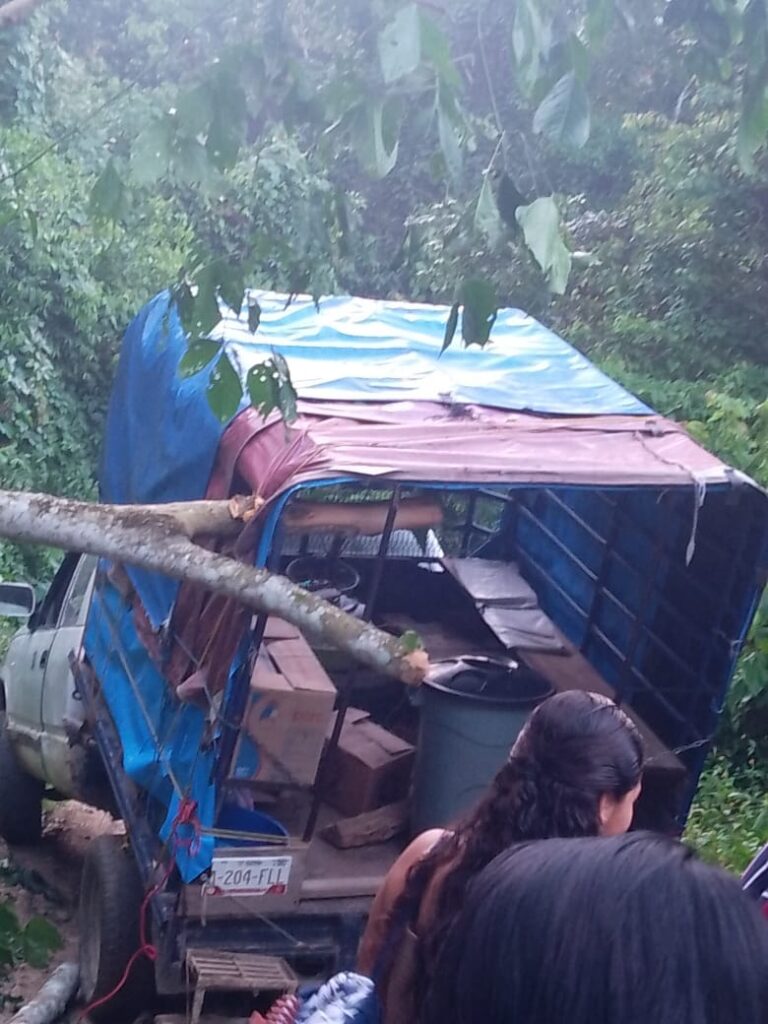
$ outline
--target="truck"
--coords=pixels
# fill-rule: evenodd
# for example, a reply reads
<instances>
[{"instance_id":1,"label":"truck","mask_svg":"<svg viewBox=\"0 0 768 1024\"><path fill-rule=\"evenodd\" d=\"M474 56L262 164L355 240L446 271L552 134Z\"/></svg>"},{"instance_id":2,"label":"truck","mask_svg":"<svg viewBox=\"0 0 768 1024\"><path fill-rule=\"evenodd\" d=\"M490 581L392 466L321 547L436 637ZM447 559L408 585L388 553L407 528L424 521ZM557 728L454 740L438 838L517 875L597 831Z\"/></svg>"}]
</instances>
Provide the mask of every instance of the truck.
<instances>
[{"instance_id":1,"label":"truck","mask_svg":"<svg viewBox=\"0 0 768 1024\"><path fill-rule=\"evenodd\" d=\"M188 342L170 295L163 292L140 312L125 334L109 407L99 484L101 500L116 504L146 504L257 495L263 510L237 537L199 541L226 556L279 573L396 636L417 636L433 666L418 692L303 635L290 624L194 586L86 552L68 552L39 606L26 584L0 584L0 613L25 617L1 668L3 724L0 740L0 832L10 844L41 838L43 799L77 799L110 810L125 825L125 835L98 837L85 855L80 904L82 993L95 1012L112 1021L140 1011L152 995L195 989L194 1017L210 989L285 990L351 964L372 897L409 836L423 828L449 824L487 785L521 724L518 696L523 685L533 704L550 692L576 688L601 692L622 704L641 730L649 759L634 826L680 833L764 584L768 562L768 505L762 488L700 447L681 426L654 413L558 336L519 310L501 310L487 347L441 349L448 308L342 297L314 301L258 292L262 324L253 335L246 312L222 309L215 356L190 377L179 372ZM218 361L225 358L243 380L276 350L285 358L299 398L294 421L263 415L246 401L222 422L207 397Z\"/></svg>"}]
</instances>

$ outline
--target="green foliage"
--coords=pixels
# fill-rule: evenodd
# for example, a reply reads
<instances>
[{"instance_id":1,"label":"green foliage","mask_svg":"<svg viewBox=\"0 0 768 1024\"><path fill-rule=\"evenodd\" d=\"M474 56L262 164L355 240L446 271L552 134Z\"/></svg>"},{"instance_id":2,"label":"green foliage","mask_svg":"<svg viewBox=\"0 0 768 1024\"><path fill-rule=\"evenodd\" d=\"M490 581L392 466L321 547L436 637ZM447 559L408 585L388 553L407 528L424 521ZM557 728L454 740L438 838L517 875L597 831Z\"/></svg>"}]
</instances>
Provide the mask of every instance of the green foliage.
<instances>
[{"instance_id":1,"label":"green foliage","mask_svg":"<svg viewBox=\"0 0 768 1024\"><path fill-rule=\"evenodd\" d=\"M26 963L35 968L41 969L47 966L52 953L61 948L62 941L57 929L44 918L34 916L23 927L9 902L0 904L0 972L4 972L20 964Z\"/></svg>"},{"instance_id":2,"label":"green foliage","mask_svg":"<svg viewBox=\"0 0 768 1024\"><path fill-rule=\"evenodd\" d=\"M751 178L739 171L736 160L733 115L705 109L689 124L675 123L657 115L626 117L622 131L633 138L637 162L634 181L624 197L610 212L590 210L586 205L576 206L568 224L577 245L593 254L596 264L576 275L565 315L572 335L593 354L618 353L630 367L652 371L657 379L696 380L717 375L741 361L764 363L765 274L768 228L764 215L768 183L768 167Z\"/></svg>"},{"instance_id":3,"label":"green foliage","mask_svg":"<svg viewBox=\"0 0 768 1024\"><path fill-rule=\"evenodd\" d=\"M687 823L686 838L706 859L737 872L742 871L762 846L768 833L768 782L763 764L762 770L753 765L737 775L722 756L713 758L703 773L701 783Z\"/></svg>"},{"instance_id":4,"label":"green foliage","mask_svg":"<svg viewBox=\"0 0 768 1024\"><path fill-rule=\"evenodd\" d=\"M129 212L123 225L90 220L88 205L94 173L77 160L53 151L39 157L46 136L17 124L0 129L0 175L34 160L26 172L0 183L0 290L4 299L0 311L0 407L0 476L4 486L87 498L91 493L109 381L120 334L136 309L176 272L191 239L184 217L165 201L150 197L141 208ZM49 576L53 555L43 549L20 549L2 545L0 549L0 577L24 576L34 581Z\"/></svg>"},{"instance_id":5,"label":"green foliage","mask_svg":"<svg viewBox=\"0 0 768 1024\"><path fill-rule=\"evenodd\" d=\"M516 216L528 245L537 262L546 276L552 292L559 295L564 293L570 272L571 264L571 255L561 239L559 228L559 213L552 197L541 197L528 206L521 206L516 211Z\"/></svg>"},{"instance_id":6,"label":"green foliage","mask_svg":"<svg viewBox=\"0 0 768 1024\"><path fill-rule=\"evenodd\" d=\"M586 90L574 71L570 71L558 80L539 105L533 120L533 129L534 133L543 135L552 142L561 143L581 148L586 144L590 133L590 117L589 102Z\"/></svg>"},{"instance_id":7,"label":"green foliage","mask_svg":"<svg viewBox=\"0 0 768 1024\"><path fill-rule=\"evenodd\" d=\"M450 312L446 327L442 350L444 352L451 344L458 324L459 310L461 310L462 338L466 345L476 344L482 346L488 343L493 325L496 319L498 303L495 291L491 283L483 279L465 278L457 289L455 300Z\"/></svg>"}]
</instances>

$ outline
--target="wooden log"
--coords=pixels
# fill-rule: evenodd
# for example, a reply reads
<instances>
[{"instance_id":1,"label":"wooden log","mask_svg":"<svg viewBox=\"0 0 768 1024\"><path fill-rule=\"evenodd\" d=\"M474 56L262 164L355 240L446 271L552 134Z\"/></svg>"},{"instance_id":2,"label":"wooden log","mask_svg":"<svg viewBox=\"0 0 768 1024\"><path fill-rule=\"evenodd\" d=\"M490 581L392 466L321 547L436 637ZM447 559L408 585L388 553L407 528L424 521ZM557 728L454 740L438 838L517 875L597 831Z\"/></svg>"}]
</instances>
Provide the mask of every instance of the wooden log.
<instances>
[{"instance_id":1,"label":"wooden log","mask_svg":"<svg viewBox=\"0 0 768 1024\"><path fill-rule=\"evenodd\" d=\"M340 820L328 826L321 831L321 837L338 849L346 849L386 842L403 832L408 824L408 804L404 800L354 817Z\"/></svg>"},{"instance_id":2,"label":"wooden log","mask_svg":"<svg viewBox=\"0 0 768 1024\"><path fill-rule=\"evenodd\" d=\"M415 638L396 639L367 622L358 619L280 576L199 547L186 536L177 513L155 513L156 507L105 506L59 498L50 495L0 490L0 537L21 542L40 543L78 552L96 554L105 558L162 573L170 578L195 583L210 591L235 599L246 607L278 617L294 625L310 643L335 645L369 667L413 685L420 685L429 670L429 660Z\"/></svg>"},{"instance_id":3,"label":"wooden log","mask_svg":"<svg viewBox=\"0 0 768 1024\"><path fill-rule=\"evenodd\" d=\"M55 969L33 1000L21 1008L12 1018L11 1024L52 1024L63 1014L74 995L79 981L79 969L75 963L63 963Z\"/></svg>"}]
</instances>

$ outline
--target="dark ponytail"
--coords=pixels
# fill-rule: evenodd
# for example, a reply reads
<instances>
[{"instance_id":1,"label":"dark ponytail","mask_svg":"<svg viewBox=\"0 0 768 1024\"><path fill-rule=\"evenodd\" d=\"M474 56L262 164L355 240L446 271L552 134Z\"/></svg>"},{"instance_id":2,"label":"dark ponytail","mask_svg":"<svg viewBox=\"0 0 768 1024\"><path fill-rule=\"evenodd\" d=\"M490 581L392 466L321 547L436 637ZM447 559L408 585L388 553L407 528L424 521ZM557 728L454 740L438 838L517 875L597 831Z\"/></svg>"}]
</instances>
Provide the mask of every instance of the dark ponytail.
<instances>
[{"instance_id":1,"label":"dark ponytail","mask_svg":"<svg viewBox=\"0 0 768 1024\"><path fill-rule=\"evenodd\" d=\"M639 784L644 763L641 736L627 715L606 697L581 691L568 691L549 698L534 711L515 743L507 763L498 772L486 797L411 870L399 910L412 920L417 915L425 891L438 871L443 869L435 913L419 938L424 965L428 975L447 931L460 908L467 883L505 849L519 842L559 837L564 838L596 836L600 829L600 797L622 798Z\"/></svg>"}]
</instances>

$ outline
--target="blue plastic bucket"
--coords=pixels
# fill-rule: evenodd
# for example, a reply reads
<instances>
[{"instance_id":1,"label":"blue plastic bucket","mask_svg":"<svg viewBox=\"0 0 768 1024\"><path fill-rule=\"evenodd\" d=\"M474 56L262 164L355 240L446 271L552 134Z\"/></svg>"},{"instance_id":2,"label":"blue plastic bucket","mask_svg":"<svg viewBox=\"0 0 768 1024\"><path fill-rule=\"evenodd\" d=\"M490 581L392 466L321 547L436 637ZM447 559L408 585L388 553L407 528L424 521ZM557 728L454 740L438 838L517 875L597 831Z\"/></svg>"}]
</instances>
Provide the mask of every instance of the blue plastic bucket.
<instances>
[{"instance_id":1,"label":"blue plastic bucket","mask_svg":"<svg viewBox=\"0 0 768 1024\"><path fill-rule=\"evenodd\" d=\"M264 845L270 841L259 837L266 836L274 836L276 841L287 838L289 833L279 821L260 811L251 810L234 805L224 805L219 815L216 827L222 830L257 834L252 841L244 839L216 838L216 845L231 847L248 847L258 845Z\"/></svg>"}]
</instances>

